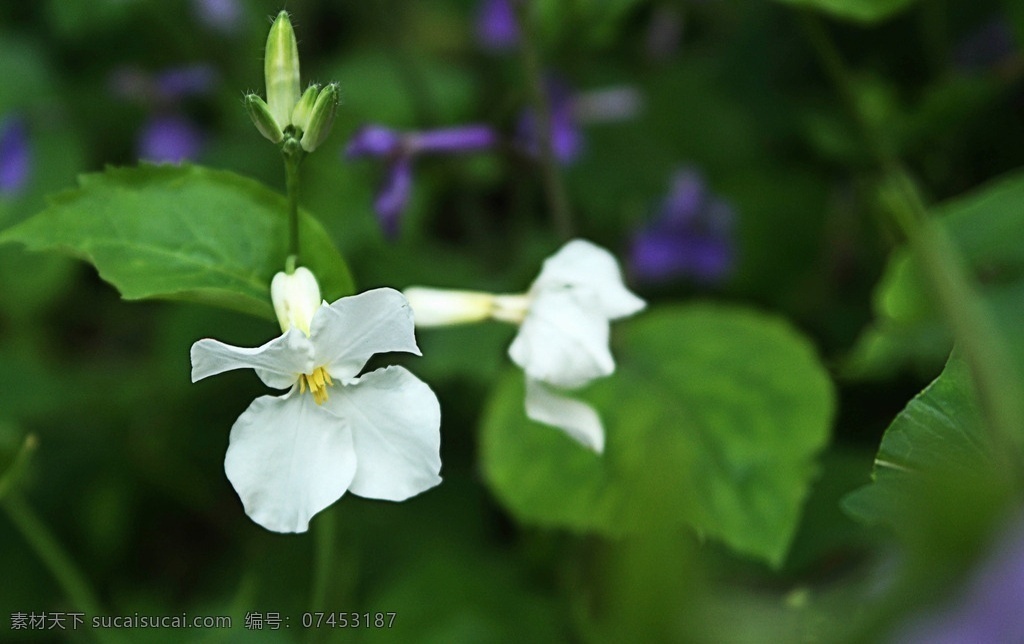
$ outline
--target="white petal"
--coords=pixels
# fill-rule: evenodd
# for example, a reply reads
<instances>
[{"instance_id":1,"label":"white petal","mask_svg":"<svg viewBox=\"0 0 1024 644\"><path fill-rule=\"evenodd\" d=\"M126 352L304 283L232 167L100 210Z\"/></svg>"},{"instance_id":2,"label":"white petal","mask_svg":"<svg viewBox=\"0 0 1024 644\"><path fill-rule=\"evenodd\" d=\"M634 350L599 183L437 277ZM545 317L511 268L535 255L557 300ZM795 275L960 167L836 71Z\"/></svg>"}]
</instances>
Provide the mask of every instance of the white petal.
<instances>
[{"instance_id":1,"label":"white petal","mask_svg":"<svg viewBox=\"0 0 1024 644\"><path fill-rule=\"evenodd\" d=\"M599 454L604 452L604 432L600 418L594 409L581 401L557 394L543 383L527 378L525 404L527 416L533 420L562 429L571 437Z\"/></svg>"},{"instance_id":2,"label":"white petal","mask_svg":"<svg viewBox=\"0 0 1024 644\"><path fill-rule=\"evenodd\" d=\"M293 329L257 348L238 348L212 339L202 339L193 344L190 352L192 368L191 378L193 382L234 369L252 368L266 385L283 390L293 385L300 374L313 372L313 346L301 331Z\"/></svg>"},{"instance_id":3,"label":"white petal","mask_svg":"<svg viewBox=\"0 0 1024 644\"><path fill-rule=\"evenodd\" d=\"M238 419L232 428L224 466L226 474L242 502L247 515L263 527L276 532L305 532L310 518L340 498L348 488L356 471L356 460L350 428L316 404L310 395L299 395L294 389L283 397L263 396L256 399Z\"/></svg>"},{"instance_id":4,"label":"white petal","mask_svg":"<svg viewBox=\"0 0 1024 644\"><path fill-rule=\"evenodd\" d=\"M563 246L556 254L545 260L540 274L531 287L531 292L537 293L542 290L570 286L574 286L589 289L597 294L600 311L610 320L634 314L645 307L645 302L625 287L620 269L614 256L608 251L590 242L575 238Z\"/></svg>"},{"instance_id":5,"label":"white petal","mask_svg":"<svg viewBox=\"0 0 1024 644\"><path fill-rule=\"evenodd\" d=\"M404 368L393 366L368 373L351 384L333 388L324 407L341 418L351 427L357 460L357 471L349 489L353 493L367 498L401 501L437 485L440 481L440 408L436 396L428 386Z\"/></svg>"},{"instance_id":6,"label":"white petal","mask_svg":"<svg viewBox=\"0 0 1024 644\"><path fill-rule=\"evenodd\" d=\"M596 378L610 374L614 371L614 361L609 349L609 322L597 309L596 296L585 290L563 289L540 292L535 298L529 312L509 350L509 354L513 361L524 369L529 377L565 388L577 388Z\"/></svg>"},{"instance_id":7,"label":"white petal","mask_svg":"<svg viewBox=\"0 0 1024 644\"><path fill-rule=\"evenodd\" d=\"M344 380L356 376L373 354L395 351L401 351L421 355L415 341L412 311L407 301L398 291L388 288L379 288L354 296L342 298L329 305L321 306L314 317L311 327L311 336L315 349L315 361L317 366L326 366L331 376Z\"/></svg>"}]
</instances>

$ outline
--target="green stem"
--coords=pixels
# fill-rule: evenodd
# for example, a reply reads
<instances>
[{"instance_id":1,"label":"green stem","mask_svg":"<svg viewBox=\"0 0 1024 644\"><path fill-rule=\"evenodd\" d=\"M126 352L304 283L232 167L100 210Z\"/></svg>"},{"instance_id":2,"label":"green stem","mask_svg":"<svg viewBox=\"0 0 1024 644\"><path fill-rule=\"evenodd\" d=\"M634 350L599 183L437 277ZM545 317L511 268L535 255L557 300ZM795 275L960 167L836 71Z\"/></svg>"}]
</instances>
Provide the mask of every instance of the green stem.
<instances>
[{"instance_id":1,"label":"green stem","mask_svg":"<svg viewBox=\"0 0 1024 644\"><path fill-rule=\"evenodd\" d=\"M327 592L328 582L331 576L334 556L334 547L336 539L336 516L333 511L329 510L321 514L320 518L315 527L316 555L310 606L315 610L321 610L325 608L324 604Z\"/></svg>"},{"instance_id":2,"label":"green stem","mask_svg":"<svg viewBox=\"0 0 1024 644\"><path fill-rule=\"evenodd\" d=\"M819 19L808 12L803 12L803 24L823 66L848 105L885 177L890 215L906 237L912 256L923 271L952 330L954 338L970 368L980 403L997 446L1008 448L1024 426L1024 399L1019 395L1024 389L1011 362L1005 339L986 310L961 255L942 227L932 220L913 180L888 143L861 109L848 69ZM997 449L1000 458L1009 458L1016 450Z\"/></svg>"},{"instance_id":3,"label":"green stem","mask_svg":"<svg viewBox=\"0 0 1024 644\"><path fill-rule=\"evenodd\" d=\"M6 495L16 484L24 473L33 454L38 445L38 438L33 434L28 434L24 440L22 446L8 470L0 477L0 499L3 499Z\"/></svg>"},{"instance_id":4,"label":"green stem","mask_svg":"<svg viewBox=\"0 0 1024 644\"><path fill-rule=\"evenodd\" d=\"M552 125L552 113L550 104L544 88L543 72L530 10L534 3L529 0L521 0L516 8L521 37L520 49L524 71L536 118L536 135L539 145L541 168L547 202L556 234L563 239L570 239L575 233L567 193L554 152L551 133Z\"/></svg>"},{"instance_id":5,"label":"green stem","mask_svg":"<svg viewBox=\"0 0 1024 644\"><path fill-rule=\"evenodd\" d=\"M302 150L296 139L288 137L282 149L285 165L288 208L289 232L289 264L293 266L300 256L299 222L299 215L298 211L299 201L300 174L299 169L302 158Z\"/></svg>"},{"instance_id":6,"label":"green stem","mask_svg":"<svg viewBox=\"0 0 1024 644\"><path fill-rule=\"evenodd\" d=\"M330 508L320 515L314 527L315 547L314 567L309 604L310 610L317 611L325 611L329 609L326 605L328 586L333 572L334 550L336 541L337 529L336 513ZM314 641L316 629L311 629L310 634L310 641Z\"/></svg>"},{"instance_id":7,"label":"green stem","mask_svg":"<svg viewBox=\"0 0 1024 644\"><path fill-rule=\"evenodd\" d=\"M83 574L47 527L18 493L12 491L7 494L0 503L16 527L44 564L73 603L77 611L84 613L87 618L103 614L100 603ZM121 641L102 629L89 629L100 641L115 642Z\"/></svg>"}]
</instances>

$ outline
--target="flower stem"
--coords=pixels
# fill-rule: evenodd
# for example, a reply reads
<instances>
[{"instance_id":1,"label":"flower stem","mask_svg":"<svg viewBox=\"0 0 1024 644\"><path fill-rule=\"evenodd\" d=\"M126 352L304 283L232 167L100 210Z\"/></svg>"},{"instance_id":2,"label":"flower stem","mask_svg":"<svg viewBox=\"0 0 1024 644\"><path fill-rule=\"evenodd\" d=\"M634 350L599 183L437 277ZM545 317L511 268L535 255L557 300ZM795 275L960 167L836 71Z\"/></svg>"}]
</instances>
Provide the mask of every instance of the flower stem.
<instances>
[{"instance_id":1,"label":"flower stem","mask_svg":"<svg viewBox=\"0 0 1024 644\"><path fill-rule=\"evenodd\" d=\"M0 502L10 519L47 568L70 599L77 610L89 617L103 614L100 603L83 574L47 527L17 492L11 491ZM91 629L99 641L116 642L120 641L102 629Z\"/></svg>"},{"instance_id":2,"label":"flower stem","mask_svg":"<svg viewBox=\"0 0 1024 644\"><path fill-rule=\"evenodd\" d=\"M326 605L327 598L328 582L332 578L334 553L337 531L336 515L332 507L321 513L313 529L315 541L314 567L310 595L309 610L318 611L324 611L328 609ZM309 642L315 641L316 628L309 631Z\"/></svg>"},{"instance_id":3,"label":"flower stem","mask_svg":"<svg viewBox=\"0 0 1024 644\"><path fill-rule=\"evenodd\" d=\"M840 54L819 19L807 12L802 12L803 25L822 65L843 97L883 173L887 210L906 238L912 256L923 272L952 331L955 341L971 370L977 395L1001 459L1020 451L1008 449L1024 424L1024 387L1017 372L1007 358L1009 354L1005 338L986 309L960 253L943 228L930 218L916 185L889 144L862 110L849 72ZM1018 475L1020 463L1013 463Z\"/></svg>"},{"instance_id":4,"label":"flower stem","mask_svg":"<svg viewBox=\"0 0 1024 644\"><path fill-rule=\"evenodd\" d=\"M314 610L323 610L327 592L328 582L331 576L334 556L334 547L336 539L337 525L335 512L329 510L322 513L314 529L315 535L315 553L313 581L311 589L311 596L310 607Z\"/></svg>"},{"instance_id":5,"label":"flower stem","mask_svg":"<svg viewBox=\"0 0 1024 644\"><path fill-rule=\"evenodd\" d=\"M536 117L536 134L539 146L542 177L549 209L556 234L563 239L570 239L574 234L574 225L565 187L554 153L551 133L552 127L552 111L545 89L539 51L531 13L534 3L529 0L519 0L516 8L521 37L520 51L525 75Z\"/></svg>"},{"instance_id":6,"label":"flower stem","mask_svg":"<svg viewBox=\"0 0 1024 644\"><path fill-rule=\"evenodd\" d=\"M285 166L288 207L289 235L289 254L288 265L294 269L300 255L299 222L298 206L299 202L300 173L299 168L302 158L302 150L297 140L288 136L282 150Z\"/></svg>"}]
</instances>

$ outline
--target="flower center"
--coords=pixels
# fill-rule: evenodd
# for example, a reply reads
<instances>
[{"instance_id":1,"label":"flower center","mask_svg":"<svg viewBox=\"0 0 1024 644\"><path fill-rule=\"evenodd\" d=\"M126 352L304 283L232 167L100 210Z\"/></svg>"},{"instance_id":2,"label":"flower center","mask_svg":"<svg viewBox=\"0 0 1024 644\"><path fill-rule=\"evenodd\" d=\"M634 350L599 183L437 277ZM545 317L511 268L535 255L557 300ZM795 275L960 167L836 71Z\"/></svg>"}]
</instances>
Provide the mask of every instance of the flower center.
<instances>
[{"instance_id":1,"label":"flower center","mask_svg":"<svg viewBox=\"0 0 1024 644\"><path fill-rule=\"evenodd\" d=\"M303 374L299 377L300 393L304 393L307 387L312 394L317 405L321 405L328 399L327 386L333 386L333 382L328 372L322 366L316 368L312 374Z\"/></svg>"}]
</instances>

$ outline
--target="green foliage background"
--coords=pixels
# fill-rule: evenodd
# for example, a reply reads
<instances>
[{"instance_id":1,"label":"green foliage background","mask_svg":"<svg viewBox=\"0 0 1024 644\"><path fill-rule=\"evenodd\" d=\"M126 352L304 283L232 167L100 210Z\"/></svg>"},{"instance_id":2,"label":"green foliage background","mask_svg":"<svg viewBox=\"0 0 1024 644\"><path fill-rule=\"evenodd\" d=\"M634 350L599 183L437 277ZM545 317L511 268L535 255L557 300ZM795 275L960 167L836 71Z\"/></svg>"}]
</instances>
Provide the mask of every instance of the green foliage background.
<instances>
[{"instance_id":1,"label":"green foliage background","mask_svg":"<svg viewBox=\"0 0 1024 644\"><path fill-rule=\"evenodd\" d=\"M611 327L618 371L579 394L600 412L609 435L601 457L522 414L522 375L505 356L515 329L498 323L418 332L423 358L397 358L435 389L442 404L442 486L397 505L345 495L302 535L271 534L248 520L222 470L229 428L263 386L252 373L235 372L190 385L188 347L202 336L254 347L276 334L265 286L287 254L281 155L250 127L240 96L262 86L262 46L274 2L238 0L239 20L227 32L203 24L187 0L47 0L0 5L0 117L23 116L31 142L31 175L22 192L0 195L0 616L3 641L49 641L54 632L11 629L14 613L86 612L92 615L230 615L232 630L64 631L72 641L680 641L684 642L875 641L958 591L998 530L1019 508L1024 427L996 427L978 361L892 215L879 150L917 184L935 230L951 243L947 263L967 276L982 345L999 348L1003 396L1023 400L1024 124L1020 118L1024 15L1013 2L880 0L691 1L687 0L535 1L536 44L545 63L581 91L628 85L642 97L642 110L627 121L586 126L583 156L562 170L580 234L626 259L632 232L650 219L676 168L693 165L736 210L736 267L723 283L626 281L651 304L647 312ZM343 144L364 123L423 130L471 122L492 124L511 141L529 94L519 54L484 49L474 31L476 0L349 2L291 0L305 81L340 82L343 97L332 136L302 166L304 260L317 272L329 300L373 287L423 285L521 293L561 242L553 232L537 163L508 142L486 155L419 159L400 238L386 241L371 210L382 164L342 159ZM215 90L174 108L203 129L200 155L183 166L140 164L135 143L145 121L169 106L123 99L112 90L112 74L129 67L152 73L198 62L217 70ZM302 629L302 615L312 612L397 613L392 628ZM995 22L1008 43L1003 50L980 48L978 32ZM252 612L287 618L281 630L243 628ZM837 73L830 46L848 66Z\"/></svg>"}]
</instances>

